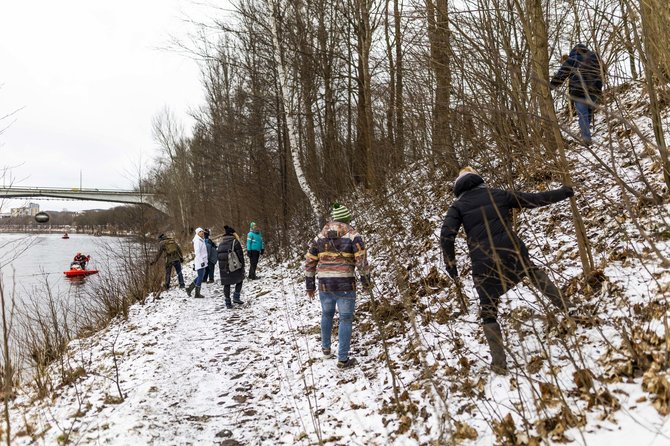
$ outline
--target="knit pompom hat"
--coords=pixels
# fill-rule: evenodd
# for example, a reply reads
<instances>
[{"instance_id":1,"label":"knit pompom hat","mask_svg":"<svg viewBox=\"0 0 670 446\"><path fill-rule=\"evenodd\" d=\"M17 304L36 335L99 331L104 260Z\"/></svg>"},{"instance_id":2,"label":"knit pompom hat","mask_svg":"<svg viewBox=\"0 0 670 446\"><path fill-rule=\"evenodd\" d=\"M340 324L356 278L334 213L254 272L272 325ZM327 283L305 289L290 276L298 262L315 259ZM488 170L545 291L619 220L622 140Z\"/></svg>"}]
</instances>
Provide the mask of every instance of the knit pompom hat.
<instances>
[{"instance_id":1,"label":"knit pompom hat","mask_svg":"<svg viewBox=\"0 0 670 446\"><path fill-rule=\"evenodd\" d=\"M338 203L334 203L332 208L331 215L332 220L340 222L347 223L351 221L351 214L350 210L346 207Z\"/></svg>"}]
</instances>

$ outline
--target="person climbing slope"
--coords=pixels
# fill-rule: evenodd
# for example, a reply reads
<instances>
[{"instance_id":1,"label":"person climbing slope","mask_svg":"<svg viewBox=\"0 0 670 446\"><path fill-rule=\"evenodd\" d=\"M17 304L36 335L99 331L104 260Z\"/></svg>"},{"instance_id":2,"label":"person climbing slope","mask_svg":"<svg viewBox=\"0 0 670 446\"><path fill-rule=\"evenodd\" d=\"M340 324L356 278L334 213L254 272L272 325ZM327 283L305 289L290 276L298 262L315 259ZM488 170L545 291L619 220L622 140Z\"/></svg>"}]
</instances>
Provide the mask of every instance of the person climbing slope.
<instances>
[{"instance_id":1,"label":"person climbing slope","mask_svg":"<svg viewBox=\"0 0 670 446\"><path fill-rule=\"evenodd\" d=\"M456 281L458 277L455 255L455 239L462 225L465 229L471 261L474 284L480 300L480 312L485 336L491 351L492 359L491 370L501 375L507 372L506 357L500 325L497 321L498 304L501 296L527 276L531 282L556 308L567 312L571 306L544 271L535 266L530 259L527 248L514 231L512 225L512 210L520 208L534 208L562 201L574 195L573 189L567 186L554 190L538 193L511 192L487 187L482 177L469 166L461 170L454 183L454 194L457 198L448 209L441 230L441 245L448 274Z\"/></svg>"}]
</instances>

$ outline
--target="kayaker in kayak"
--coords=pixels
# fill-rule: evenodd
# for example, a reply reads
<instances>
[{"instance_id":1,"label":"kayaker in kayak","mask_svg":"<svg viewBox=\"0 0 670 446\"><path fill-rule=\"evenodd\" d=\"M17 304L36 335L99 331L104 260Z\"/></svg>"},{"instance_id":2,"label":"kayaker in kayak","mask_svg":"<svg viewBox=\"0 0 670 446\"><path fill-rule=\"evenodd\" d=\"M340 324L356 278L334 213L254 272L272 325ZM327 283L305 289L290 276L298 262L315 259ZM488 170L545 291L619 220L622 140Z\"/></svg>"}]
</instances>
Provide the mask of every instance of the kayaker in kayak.
<instances>
[{"instance_id":1,"label":"kayaker in kayak","mask_svg":"<svg viewBox=\"0 0 670 446\"><path fill-rule=\"evenodd\" d=\"M78 252L75 256L73 260L72 264L78 264L82 267L80 268L84 270L86 269L87 262L90 260L90 256L84 255L82 253Z\"/></svg>"}]
</instances>

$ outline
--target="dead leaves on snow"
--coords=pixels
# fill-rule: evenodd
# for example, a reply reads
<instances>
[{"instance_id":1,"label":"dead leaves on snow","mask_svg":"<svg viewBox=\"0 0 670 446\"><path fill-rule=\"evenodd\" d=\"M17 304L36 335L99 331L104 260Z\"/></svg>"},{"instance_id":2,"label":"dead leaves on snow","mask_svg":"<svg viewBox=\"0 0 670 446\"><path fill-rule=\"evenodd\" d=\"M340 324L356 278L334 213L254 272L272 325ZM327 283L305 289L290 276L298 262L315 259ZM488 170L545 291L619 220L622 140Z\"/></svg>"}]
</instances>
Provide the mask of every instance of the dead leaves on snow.
<instances>
[{"instance_id":1,"label":"dead leaves on snow","mask_svg":"<svg viewBox=\"0 0 670 446\"><path fill-rule=\"evenodd\" d=\"M663 416L670 414L670 385L667 374L660 372L658 363L654 363L643 375L643 381L642 385L643 389L651 394L652 404L657 411Z\"/></svg>"}]
</instances>

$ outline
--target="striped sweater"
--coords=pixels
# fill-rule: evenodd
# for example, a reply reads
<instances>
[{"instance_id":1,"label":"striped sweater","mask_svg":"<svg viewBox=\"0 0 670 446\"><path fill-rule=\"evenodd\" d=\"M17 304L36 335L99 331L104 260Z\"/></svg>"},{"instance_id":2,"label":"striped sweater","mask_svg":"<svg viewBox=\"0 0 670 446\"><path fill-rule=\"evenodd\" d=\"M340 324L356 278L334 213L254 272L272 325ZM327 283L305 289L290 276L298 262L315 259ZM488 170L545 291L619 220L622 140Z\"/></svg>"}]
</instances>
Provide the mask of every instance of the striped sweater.
<instances>
[{"instance_id":1,"label":"striped sweater","mask_svg":"<svg viewBox=\"0 0 670 446\"><path fill-rule=\"evenodd\" d=\"M357 268L361 276L361 282L365 285L369 280L369 267L367 263L365 245L361 237L352 226L341 222L328 222L320 233L311 242L305 258L306 290L316 290L315 278L318 274L320 291L331 292L354 291L356 287L355 274L354 272Z\"/></svg>"}]
</instances>

